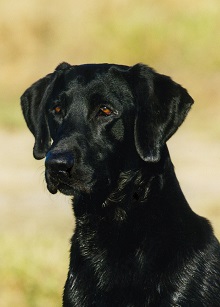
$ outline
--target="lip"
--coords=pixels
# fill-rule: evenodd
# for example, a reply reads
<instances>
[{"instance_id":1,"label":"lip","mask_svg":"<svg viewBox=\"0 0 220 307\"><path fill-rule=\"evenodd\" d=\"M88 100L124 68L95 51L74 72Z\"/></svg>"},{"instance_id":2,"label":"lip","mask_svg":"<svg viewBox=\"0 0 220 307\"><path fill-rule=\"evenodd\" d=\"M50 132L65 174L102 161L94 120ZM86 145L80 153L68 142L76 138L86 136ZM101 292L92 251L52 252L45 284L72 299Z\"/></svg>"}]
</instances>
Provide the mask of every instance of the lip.
<instances>
[{"instance_id":1,"label":"lip","mask_svg":"<svg viewBox=\"0 0 220 307\"><path fill-rule=\"evenodd\" d=\"M62 183L57 183L59 184L55 185L54 184L50 182L51 183L47 183L47 187L48 191L52 194L56 194L59 190L62 194L70 196L74 194L74 190L73 187L67 185Z\"/></svg>"},{"instance_id":2,"label":"lip","mask_svg":"<svg viewBox=\"0 0 220 307\"><path fill-rule=\"evenodd\" d=\"M58 190L56 186L50 183L47 183L47 187L48 191L52 194L56 194Z\"/></svg>"}]
</instances>

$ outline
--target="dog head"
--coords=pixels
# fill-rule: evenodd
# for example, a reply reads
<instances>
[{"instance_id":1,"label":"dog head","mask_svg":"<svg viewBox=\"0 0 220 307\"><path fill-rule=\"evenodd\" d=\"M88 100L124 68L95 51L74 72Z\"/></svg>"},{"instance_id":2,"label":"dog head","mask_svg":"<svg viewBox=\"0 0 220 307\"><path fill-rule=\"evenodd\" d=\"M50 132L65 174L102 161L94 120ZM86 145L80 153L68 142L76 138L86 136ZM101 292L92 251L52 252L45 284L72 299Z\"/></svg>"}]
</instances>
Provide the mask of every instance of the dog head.
<instances>
[{"instance_id":1,"label":"dog head","mask_svg":"<svg viewBox=\"0 0 220 307\"><path fill-rule=\"evenodd\" d=\"M72 66L66 63L61 63L55 71L33 84L21 97L21 104L26 123L36 139L33 152L36 159L43 159L46 155L46 178L49 191L54 194L58 190L66 194L73 194L75 188L89 193L95 187L103 188L111 185L117 178L120 172L133 167L137 159L150 163L157 163L160 159L162 150L166 142L178 128L184 120L193 102L186 90L166 76L157 73L146 65L138 64L132 67L110 64L92 64L76 66Z\"/></svg>"}]
</instances>

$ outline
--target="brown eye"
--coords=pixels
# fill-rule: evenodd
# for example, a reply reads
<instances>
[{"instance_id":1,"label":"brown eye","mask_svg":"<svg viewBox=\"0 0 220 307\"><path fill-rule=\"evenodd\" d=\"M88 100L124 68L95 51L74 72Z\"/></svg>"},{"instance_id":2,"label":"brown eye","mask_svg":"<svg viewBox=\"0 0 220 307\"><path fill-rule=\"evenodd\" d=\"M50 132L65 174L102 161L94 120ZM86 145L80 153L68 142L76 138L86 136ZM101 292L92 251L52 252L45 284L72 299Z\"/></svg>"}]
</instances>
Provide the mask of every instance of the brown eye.
<instances>
[{"instance_id":1,"label":"brown eye","mask_svg":"<svg viewBox=\"0 0 220 307\"><path fill-rule=\"evenodd\" d=\"M101 107L100 108L99 115L110 116L113 112L111 109L105 106Z\"/></svg>"},{"instance_id":2,"label":"brown eye","mask_svg":"<svg viewBox=\"0 0 220 307\"><path fill-rule=\"evenodd\" d=\"M56 106L54 109L55 113L57 114L61 113L62 110L60 106Z\"/></svg>"}]
</instances>

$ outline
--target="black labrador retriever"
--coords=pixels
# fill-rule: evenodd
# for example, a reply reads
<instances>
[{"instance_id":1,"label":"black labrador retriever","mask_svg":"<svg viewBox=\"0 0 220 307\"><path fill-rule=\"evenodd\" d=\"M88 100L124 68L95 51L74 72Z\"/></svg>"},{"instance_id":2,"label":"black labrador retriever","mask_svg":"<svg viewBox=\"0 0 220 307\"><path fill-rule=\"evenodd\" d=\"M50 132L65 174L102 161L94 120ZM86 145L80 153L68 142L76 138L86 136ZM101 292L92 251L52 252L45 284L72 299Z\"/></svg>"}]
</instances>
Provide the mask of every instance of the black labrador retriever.
<instances>
[{"instance_id":1,"label":"black labrador retriever","mask_svg":"<svg viewBox=\"0 0 220 307\"><path fill-rule=\"evenodd\" d=\"M132 67L111 64L92 64L73 66L63 62L50 74L33 84L21 97L21 105L27 125L35 137L34 158L39 159L45 158L47 188L52 193L60 192L73 196L73 208L76 219L76 228L72 240L69 271L64 291L63 306L91 307L141 307L145 306L156 307L180 306L185 307L220 307L220 246L208 221L194 213L189 206L178 183L166 144L167 140L172 136L184 120L193 102L186 90L166 76L162 75L145 65L139 64Z\"/></svg>"}]
</instances>

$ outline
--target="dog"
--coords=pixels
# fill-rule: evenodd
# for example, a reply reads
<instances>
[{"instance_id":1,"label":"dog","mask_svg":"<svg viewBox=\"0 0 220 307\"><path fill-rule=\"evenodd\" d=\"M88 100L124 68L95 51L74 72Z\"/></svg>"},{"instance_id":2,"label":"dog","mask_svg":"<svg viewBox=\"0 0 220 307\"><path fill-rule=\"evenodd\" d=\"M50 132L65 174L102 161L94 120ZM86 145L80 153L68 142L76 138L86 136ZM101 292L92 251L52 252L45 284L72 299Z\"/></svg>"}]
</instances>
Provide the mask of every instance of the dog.
<instances>
[{"instance_id":1,"label":"dog","mask_svg":"<svg viewBox=\"0 0 220 307\"><path fill-rule=\"evenodd\" d=\"M53 194L59 191L64 194L73 196L73 208L76 220L76 228L71 241L70 261L69 270L63 296L63 307L93 307L177 307L220 307L220 246L208 221L194 213L187 202L177 180L166 143L183 122L194 101L185 89L167 76L158 73L146 65L140 63L133 66L110 64L86 64L72 66L64 61L54 71L38 81L25 91L21 98L21 107L28 127L36 139L32 153L37 160L45 158L45 175L48 190Z\"/></svg>"}]
</instances>

